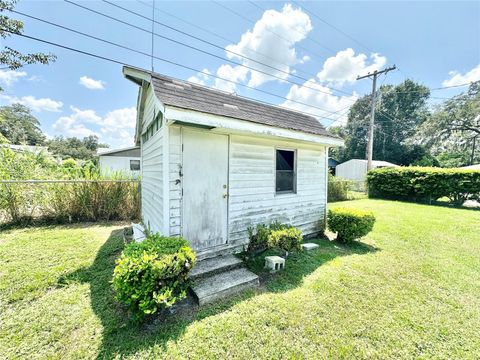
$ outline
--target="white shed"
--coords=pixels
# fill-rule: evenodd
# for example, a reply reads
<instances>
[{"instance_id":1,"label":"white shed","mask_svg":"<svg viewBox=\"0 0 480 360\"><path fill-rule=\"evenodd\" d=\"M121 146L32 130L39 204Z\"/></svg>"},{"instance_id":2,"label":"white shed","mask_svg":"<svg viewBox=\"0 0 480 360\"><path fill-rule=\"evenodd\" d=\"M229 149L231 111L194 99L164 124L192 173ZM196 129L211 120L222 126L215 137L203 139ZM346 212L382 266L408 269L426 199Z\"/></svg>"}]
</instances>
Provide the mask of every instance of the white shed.
<instances>
[{"instance_id":1,"label":"white shed","mask_svg":"<svg viewBox=\"0 0 480 360\"><path fill-rule=\"evenodd\" d=\"M315 234L323 230L326 208L328 147L343 145L343 141L327 132L315 118L304 114L246 99L242 97L131 67L123 67L124 76L139 86L137 108L136 143L141 146L142 176L142 216L146 227L168 236L184 236L199 256L242 250L248 242L248 227L277 220L299 227L306 235Z\"/></svg>"},{"instance_id":2,"label":"white shed","mask_svg":"<svg viewBox=\"0 0 480 360\"><path fill-rule=\"evenodd\" d=\"M345 179L355 181L365 181L367 172L367 160L359 159L351 159L336 166L336 176ZM386 161L372 160L372 168L393 167L398 167L398 165Z\"/></svg>"},{"instance_id":3,"label":"white shed","mask_svg":"<svg viewBox=\"0 0 480 360\"><path fill-rule=\"evenodd\" d=\"M98 149L99 163L100 171L104 174L110 174L115 172L119 172L136 177L140 174L141 168L141 152L138 146L130 147L115 149Z\"/></svg>"}]
</instances>

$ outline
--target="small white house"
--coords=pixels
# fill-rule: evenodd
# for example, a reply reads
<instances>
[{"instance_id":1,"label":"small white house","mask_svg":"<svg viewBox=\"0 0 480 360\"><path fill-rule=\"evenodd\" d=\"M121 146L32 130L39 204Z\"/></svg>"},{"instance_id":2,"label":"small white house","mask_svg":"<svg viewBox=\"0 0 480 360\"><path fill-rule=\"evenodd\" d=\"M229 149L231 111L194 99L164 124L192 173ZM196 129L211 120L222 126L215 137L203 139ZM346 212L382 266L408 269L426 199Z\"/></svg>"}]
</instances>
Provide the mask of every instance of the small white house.
<instances>
[{"instance_id":1,"label":"small white house","mask_svg":"<svg viewBox=\"0 0 480 360\"><path fill-rule=\"evenodd\" d=\"M331 134L313 117L282 108L248 100L242 97L181 81L162 75L130 67L123 67L124 76L139 86L137 107L136 144L141 147L142 215L146 227L168 236L183 236L199 254L215 254L241 250L248 241L248 227L260 223L270 224L274 219L299 227L307 236L323 230L326 210L328 147L343 145L343 141Z\"/></svg>"},{"instance_id":2,"label":"small white house","mask_svg":"<svg viewBox=\"0 0 480 360\"><path fill-rule=\"evenodd\" d=\"M139 146L135 146L131 147L116 149L98 149L99 163L100 171L104 174L110 174L116 172L123 172L121 173L132 175L137 178L141 171L141 152Z\"/></svg>"},{"instance_id":3,"label":"small white house","mask_svg":"<svg viewBox=\"0 0 480 360\"><path fill-rule=\"evenodd\" d=\"M367 160L359 159L352 159L347 161L336 166L336 176L347 180L358 181L365 181L367 172ZM398 165L388 162L384 161L372 160L372 168L393 167L398 167Z\"/></svg>"}]
</instances>

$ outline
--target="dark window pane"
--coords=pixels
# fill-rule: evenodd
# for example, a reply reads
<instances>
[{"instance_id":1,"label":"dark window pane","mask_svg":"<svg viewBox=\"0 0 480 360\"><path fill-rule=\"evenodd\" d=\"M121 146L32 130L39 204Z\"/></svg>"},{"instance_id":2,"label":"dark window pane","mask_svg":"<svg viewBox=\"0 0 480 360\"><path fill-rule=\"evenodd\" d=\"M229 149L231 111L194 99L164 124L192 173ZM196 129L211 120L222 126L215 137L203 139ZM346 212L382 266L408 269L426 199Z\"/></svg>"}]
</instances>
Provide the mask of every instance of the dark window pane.
<instances>
[{"instance_id":1,"label":"dark window pane","mask_svg":"<svg viewBox=\"0 0 480 360\"><path fill-rule=\"evenodd\" d=\"M294 172L292 171L278 170L276 173L276 190L277 192L288 191L294 191Z\"/></svg>"},{"instance_id":2,"label":"dark window pane","mask_svg":"<svg viewBox=\"0 0 480 360\"><path fill-rule=\"evenodd\" d=\"M286 170L293 171L294 169L294 151L281 150L277 150L276 159L276 170Z\"/></svg>"},{"instance_id":3,"label":"dark window pane","mask_svg":"<svg viewBox=\"0 0 480 360\"><path fill-rule=\"evenodd\" d=\"M295 152L287 150L276 150L276 192L295 192L295 175L294 171L295 165Z\"/></svg>"},{"instance_id":4,"label":"dark window pane","mask_svg":"<svg viewBox=\"0 0 480 360\"><path fill-rule=\"evenodd\" d=\"M130 170L135 171L141 170L140 169L140 160L130 160Z\"/></svg>"}]
</instances>

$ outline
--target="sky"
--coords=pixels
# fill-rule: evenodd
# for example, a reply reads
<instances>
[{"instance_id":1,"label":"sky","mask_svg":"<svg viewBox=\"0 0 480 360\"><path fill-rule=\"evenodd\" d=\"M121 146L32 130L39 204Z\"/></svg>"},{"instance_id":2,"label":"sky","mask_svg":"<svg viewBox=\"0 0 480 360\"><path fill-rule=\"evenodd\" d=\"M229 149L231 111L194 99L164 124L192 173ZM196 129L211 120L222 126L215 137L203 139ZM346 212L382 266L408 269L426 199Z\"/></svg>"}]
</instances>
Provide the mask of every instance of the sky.
<instances>
[{"instance_id":1,"label":"sky","mask_svg":"<svg viewBox=\"0 0 480 360\"><path fill-rule=\"evenodd\" d=\"M356 80L357 76L395 64L397 69L379 77L378 84L397 84L408 78L432 88L458 85L480 80L480 2L440 1L293 1L160 1L156 1L153 49L155 71L166 75L312 114L326 126L345 124L348 109L358 97L371 92L371 79ZM114 60L108 61L30 39L13 36L0 42L2 46L9 46L24 52L48 52L56 55L57 60L49 65L28 65L18 70L0 69L0 106L18 102L30 107L48 136L82 137L94 134L114 148L133 145L138 87L123 77L121 63L151 70L152 34L152 1L32 1L20 0L14 10L111 42L97 40L15 13L10 15L24 22L24 34ZM465 86L432 91L432 97L447 98L466 90ZM442 99L432 99L432 106Z\"/></svg>"}]
</instances>

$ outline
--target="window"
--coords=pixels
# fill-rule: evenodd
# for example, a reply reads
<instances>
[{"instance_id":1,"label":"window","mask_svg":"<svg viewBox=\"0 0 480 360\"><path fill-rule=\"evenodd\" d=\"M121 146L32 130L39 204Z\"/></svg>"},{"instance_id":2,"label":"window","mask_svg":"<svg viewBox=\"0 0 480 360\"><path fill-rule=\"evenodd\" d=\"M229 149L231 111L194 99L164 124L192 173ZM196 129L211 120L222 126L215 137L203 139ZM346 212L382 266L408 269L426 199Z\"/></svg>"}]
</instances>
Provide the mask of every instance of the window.
<instances>
[{"instance_id":1,"label":"window","mask_svg":"<svg viewBox=\"0 0 480 360\"><path fill-rule=\"evenodd\" d=\"M140 169L140 160L130 160L130 170L133 171L139 171Z\"/></svg>"},{"instance_id":2,"label":"window","mask_svg":"<svg viewBox=\"0 0 480 360\"><path fill-rule=\"evenodd\" d=\"M155 118L154 119L149 125L146 130L142 135L142 140L144 144L146 142L161 128L163 120L163 114L160 112L155 115L155 112L154 114Z\"/></svg>"},{"instance_id":3,"label":"window","mask_svg":"<svg viewBox=\"0 0 480 360\"><path fill-rule=\"evenodd\" d=\"M281 193L296 192L296 176L295 172L296 156L296 152L293 150L276 150L276 192Z\"/></svg>"}]
</instances>

